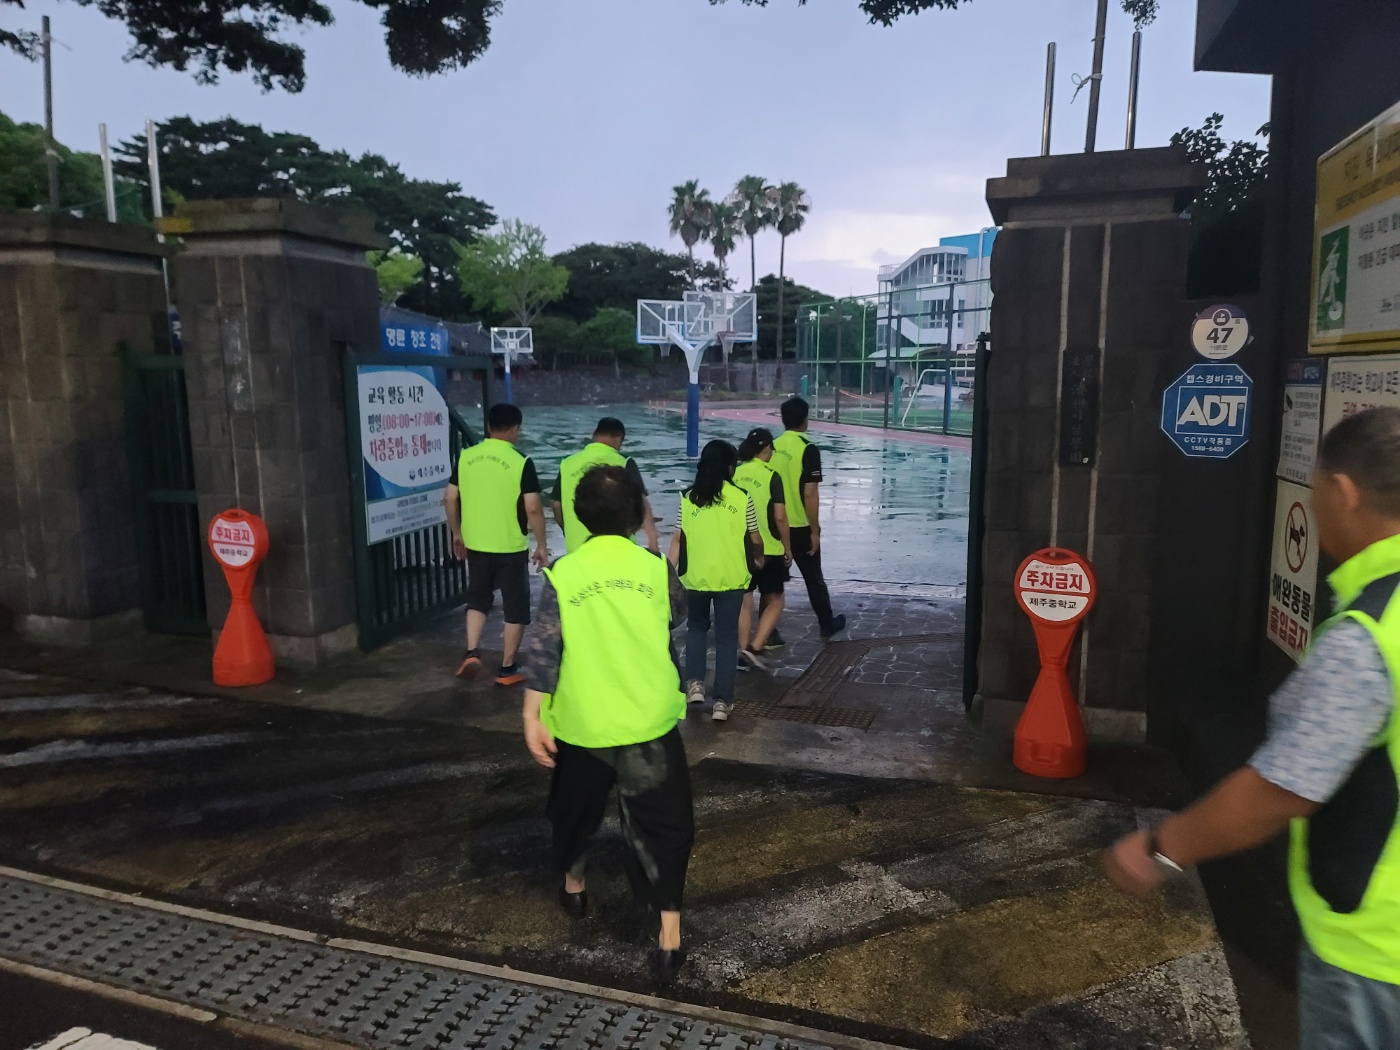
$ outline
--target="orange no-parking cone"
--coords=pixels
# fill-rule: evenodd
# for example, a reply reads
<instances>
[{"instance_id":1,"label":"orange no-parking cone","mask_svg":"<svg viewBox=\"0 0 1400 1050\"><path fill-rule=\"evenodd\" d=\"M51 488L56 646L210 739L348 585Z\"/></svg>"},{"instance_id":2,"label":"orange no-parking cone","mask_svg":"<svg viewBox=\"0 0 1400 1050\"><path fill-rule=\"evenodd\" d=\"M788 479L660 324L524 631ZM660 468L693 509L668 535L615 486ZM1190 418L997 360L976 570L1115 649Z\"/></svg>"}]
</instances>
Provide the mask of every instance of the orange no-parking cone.
<instances>
[{"instance_id":1,"label":"orange no-parking cone","mask_svg":"<svg viewBox=\"0 0 1400 1050\"><path fill-rule=\"evenodd\" d=\"M265 633L251 605L250 599L257 567L267 554L268 536L265 524L255 515L239 510L228 510L216 516L210 524L208 538L211 551L223 570L231 592L231 606L213 656L213 679L216 684L227 686L247 686L271 681L275 674L274 658Z\"/></svg>"},{"instance_id":2,"label":"orange no-parking cone","mask_svg":"<svg viewBox=\"0 0 1400 1050\"><path fill-rule=\"evenodd\" d=\"M1013 760L1019 770L1039 777L1068 779L1084 774L1086 764L1087 738L1067 673L1068 660L1080 622L1094 605L1097 588L1091 565L1077 553L1057 548L1046 548L1028 557L1019 568L1015 589L1019 604L1032 620L1042 667L1015 733Z\"/></svg>"}]
</instances>

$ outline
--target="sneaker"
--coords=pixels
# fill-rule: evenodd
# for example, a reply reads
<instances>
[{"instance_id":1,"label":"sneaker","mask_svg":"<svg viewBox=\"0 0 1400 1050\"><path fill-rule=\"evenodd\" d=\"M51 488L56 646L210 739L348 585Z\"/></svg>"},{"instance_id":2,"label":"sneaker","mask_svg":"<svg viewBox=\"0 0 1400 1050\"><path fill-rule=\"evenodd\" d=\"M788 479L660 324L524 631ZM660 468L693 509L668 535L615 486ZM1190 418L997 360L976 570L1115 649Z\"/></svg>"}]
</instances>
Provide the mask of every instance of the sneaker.
<instances>
[{"instance_id":1,"label":"sneaker","mask_svg":"<svg viewBox=\"0 0 1400 1050\"><path fill-rule=\"evenodd\" d=\"M687 952L684 946L676 950L652 949L648 956L650 975L653 983L662 987L671 985L687 960Z\"/></svg>"},{"instance_id":2,"label":"sneaker","mask_svg":"<svg viewBox=\"0 0 1400 1050\"><path fill-rule=\"evenodd\" d=\"M520 671L518 664L501 665L496 675L495 682L497 686L511 686L523 683L526 679L526 675Z\"/></svg>"},{"instance_id":3,"label":"sneaker","mask_svg":"<svg viewBox=\"0 0 1400 1050\"><path fill-rule=\"evenodd\" d=\"M686 692L688 706L696 706L703 705L705 701L705 690L704 683L699 681L692 681L687 684Z\"/></svg>"},{"instance_id":4,"label":"sneaker","mask_svg":"<svg viewBox=\"0 0 1400 1050\"><path fill-rule=\"evenodd\" d=\"M784 648L786 644L785 640L781 637L780 633L775 629L771 634L763 649L765 652L778 650Z\"/></svg>"},{"instance_id":5,"label":"sneaker","mask_svg":"<svg viewBox=\"0 0 1400 1050\"><path fill-rule=\"evenodd\" d=\"M743 660L740 659L736 661L736 672L741 673L749 673L752 669L750 665Z\"/></svg>"},{"instance_id":6,"label":"sneaker","mask_svg":"<svg viewBox=\"0 0 1400 1050\"><path fill-rule=\"evenodd\" d=\"M759 652L747 647L740 650L740 655L741 659L751 666L759 670L768 670L768 665Z\"/></svg>"},{"instance_id":7,"label":"sneaker","mask_svg":"<svg viewBox=\"0 0 1400 1050\"><path fill-rule=\"evenodd\" d=\"M728 720L732 708L732 704L722 701L715 701L711 712L712 721L721 722Z\"/></svg>"},{"instance_id":8,"label":"sneaker","mask_svg":"<svg viewBox=\"0 0 1400 1050\"><path fill-rule=\"evenodd\" d=\"M476 676L482 668L482 662L477 654L477 650L468 650L462 662L455 673L458 678L471 678Z\"/></svg>"},{"instance_id":9,"label":"sneaker","mask_svg":"<svg viewBox=\"0 0 1400 1050\"><path fill-rule=\"evenodd\" d=\"M846 626L846 618L844 614L838 614L833 619L829 629L821 632L822 639L828 639L842 632Z\"/></svg>"}]
</instances>

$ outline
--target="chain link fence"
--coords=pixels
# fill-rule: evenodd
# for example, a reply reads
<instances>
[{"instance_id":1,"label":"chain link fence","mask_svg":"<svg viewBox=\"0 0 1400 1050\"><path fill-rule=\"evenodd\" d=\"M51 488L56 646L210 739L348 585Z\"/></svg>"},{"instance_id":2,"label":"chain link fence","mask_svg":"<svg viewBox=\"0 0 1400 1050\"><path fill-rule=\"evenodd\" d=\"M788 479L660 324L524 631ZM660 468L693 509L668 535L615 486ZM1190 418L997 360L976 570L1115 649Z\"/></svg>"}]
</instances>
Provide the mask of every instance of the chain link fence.
<instances>
[{"instance_id":1,"label":"chain link fence","mask_svg":"<svg viewBox=\"0 0 1400 1050\"><path fill-rule=\"evenodd\" d=\"M988 280L931 284L862 296L802 304L797 315L797 384L820 418L850 424L961 435L971 435L978 340L988 337L991 296Z\"/></svg>"}]
</instances>

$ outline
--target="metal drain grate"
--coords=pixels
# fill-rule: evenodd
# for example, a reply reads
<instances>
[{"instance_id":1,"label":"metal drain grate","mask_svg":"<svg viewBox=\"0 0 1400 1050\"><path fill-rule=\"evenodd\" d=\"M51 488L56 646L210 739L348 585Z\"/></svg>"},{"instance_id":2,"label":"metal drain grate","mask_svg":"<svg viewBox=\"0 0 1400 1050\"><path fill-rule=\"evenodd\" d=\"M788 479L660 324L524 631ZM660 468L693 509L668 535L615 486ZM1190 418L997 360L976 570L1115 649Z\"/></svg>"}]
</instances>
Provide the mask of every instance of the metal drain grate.
<instances>
[{"instance_id":1,"label":"metal drain grate","mask_svg":"<svg viewBox=\"0 0 1400 1050\"><path fill-rule=\"evenodd\" d=\"M246 1020L369 1048L411 1047L437 1050L589 1050L610 1046L641 1050L830 1050L817 1043L800 1042L741 1028L722 1026L679 1014L370 955L322 943L244 929L0 875L0 957Z\"/></svg>"},{"instance_id":2,"label":"metal drain grate","mask_svg":"<svg viewBox=\"0 0 1400 1050\"><path fill-rule=\"evenodd\" d=\"M843 708L823 705L793 706L781 703L745 703L736 705L736 713L760 718L829 727L852 728L864 731L869 729L879 712L875 709Z\"/></svg>"}]
</instances>

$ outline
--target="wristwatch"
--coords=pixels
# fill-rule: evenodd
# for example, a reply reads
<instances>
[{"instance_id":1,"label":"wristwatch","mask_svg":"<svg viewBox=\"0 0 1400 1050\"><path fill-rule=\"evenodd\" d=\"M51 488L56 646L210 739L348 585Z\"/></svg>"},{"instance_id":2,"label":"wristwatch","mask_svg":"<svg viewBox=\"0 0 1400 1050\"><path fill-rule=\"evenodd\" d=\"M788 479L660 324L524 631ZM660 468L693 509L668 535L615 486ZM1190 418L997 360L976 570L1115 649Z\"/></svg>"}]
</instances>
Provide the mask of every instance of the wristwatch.
<instances>
[{"instance_id":1,"label":"wristwatch","mask_svg":"<svg viewBox=\"0 0 1400 1050\"><path fill-rule=\"evenodd\" d=\"M1160 867L1168 877L1184 874L1184 868L1161 851L1157 833L1155 830L1148 833L1147 844L1147 850L1152 861Z\"/></svg>"}]
</instances>

